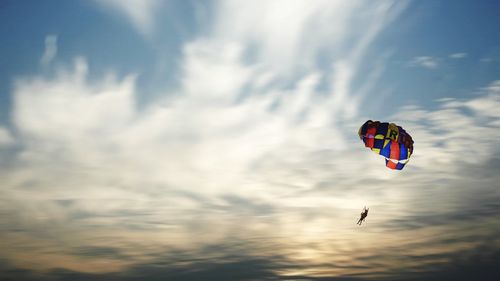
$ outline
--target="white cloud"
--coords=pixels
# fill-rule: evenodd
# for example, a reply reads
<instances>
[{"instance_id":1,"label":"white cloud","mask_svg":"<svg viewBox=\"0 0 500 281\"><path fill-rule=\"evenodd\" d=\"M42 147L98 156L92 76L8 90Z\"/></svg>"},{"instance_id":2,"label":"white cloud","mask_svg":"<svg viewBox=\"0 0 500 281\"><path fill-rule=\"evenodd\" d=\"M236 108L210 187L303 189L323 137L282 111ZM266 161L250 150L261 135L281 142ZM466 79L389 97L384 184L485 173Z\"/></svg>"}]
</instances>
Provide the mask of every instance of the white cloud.
<instances>
[{"instance_id":1,"label":"white cloud","mask_svg":"<svg viewBox=\"0 0 500 281\"><path fill-rule=\"evenodd\" d=\"M481 62L485 63L489 63L494 61L495 60L489 57L485 57L487 58L481 58L480 61Z\"/></svg>"},{"instance_id":2,"label":"white cloud","mask_svg":"<svg viewBox=\"0 0 500 281\"><path fill-rule=\"evenodd\" d=\"M467 57L467 53L466 53L460 52L462 53L454 53L449 55L449 58L454 59L462 59L466 57Z\"/></svg>"},{"instance_id":3,"label":"white cloud","mask_svg":"<svg viewBox=\"0 0 500 281\"><path fill-rule=\"evenodd\" d=\"M73 70L61 70L54 80L38 77L17 80L14 90L13 121L21 149L11 169L0 172L5 187L1 192L18 215L9 222L34 231L43 231L46 237L56 236L61 227L74 232L74 239L86 240L87 231L77 231L101 223L123 227L121 219L102 218L108 213L135 212L150 214L133 223L150 231L147 221L158 222L159 216L166 218L177 231L169 231L169 239L155 242L176 241L177 247L190 247L193 241L203 242L188 230L192 215L199 228L213 229L203 237L208 243L225 237L235 219L219 220L218 208L235 208L225 198L229 195L244 199L252 204L291 209L314 205L318 194L304 197L297 195L296 191L314 189L318 183L331 181L335 177L353 169L359 174L372 159L370 154L358 150L350 155L350 138L345 136L344 131L356 132L357 128L345 125L356 116L361 98L352 97L352 83L368 47L374 39L401 10L385 4L369 4L365 6L328 1L256 2L254 6L242 1L237 5L233 2L220 2L212 33L195 38L184 46L180 85L175 93L166 93L165 98L144 108L136 109L134 75L119 80L112 77L92 83L87 80L88 67L83 60L77 60ZM351 195L337 199L337 208L351 208L362 200ZM327 52L329 61L323 69L315 63L320 52ZM75 224L74 213L90 214L88 221ZM146 22L152 22L149 8L141 7ZM21 190L27 185L37 195L26 197ZM208 217L195 216L206 205L216 208L206 210ZM68 200L76 203L68 208L57 204L58 200ZM144 32L150 32L142 20L138 20L137 27ZM294 223L301 218L284 219L283 223ZM55 227L39 229L39 225L52 223ZM318 93L319 84L325 84L327 88ZM46 217L50 221L38 222L38 216ZM249 208L250 218L259 209ZM107 2L102 5L117 6L117 2ZM362 12L366 17L351 17ZM366 159L365 164L358 164L359 159ZM213 225L222 224L215 232ZM255 57L246 57L255 50ZM347 179L342 186L352 181Z\"/></svg>"},{"instance_id":4,"label":"white cloud","mask_svg":"<svg viewBox=\"0 0 500 281\"><path fill-rule=\"evenodd\" d=\"M493 94L500 94L500 80L496 80L486 87L482 89L485 90L483 91L489 92Z\"/></svg>"},{"instance_id":5,"label":"white cloud","mask_svg":"<svg viewBox=\"0 0 500 281\"><path fill-rule=\"evenodd\" d=\"M383 3L334 1L288 1L284 0L272 1L259 0L257 1L220 1L217 10L218 15L215 25L214 35L221 43L235 41L243 43L247 47L253 48L255 53L255 60L265 67L269 67L282 74L288 74L298 69L307 70L315 67L314 62L318 55L322 53L327 54L324 59L333 61L343 57L347 63L356 64L376 36L385 27L398 15L405 5L388 1ZM362 13L363 17L356 17Z\"/></svg>"},{"instance_id":6,"label":"white cloud","mask_svg":"<svg viewBox=\"0 0 500 281\"><path fill-rule=\"evenodd\" d=\"M219 16L216 25L216 35L226 41L238 41L250 46L254 44L256 46L257 60L267 66L284 71L297 66L311 66L306 64L311 63L311 57L322 47L335 46L347 36L345 26L349 21L349 16L359 4L340 1L332 1L328 3L324 1L317 1L312 4L306 1L220 1ZM327 24L328 28L324 28L324 23L334 19L334 23ZM312 29L316 31L312 33L307 32Z\"/></svg>"},{"instance_id":7,"label":"white cloud","mask_svg":"<svg viewBox=\"0 0 500 281\"><path fill-rule=\"evenodd\" d=\"M100 5L105 8L117 13L121 14L126 17L137 31L148 37L154 33L157 8L160 6L161 2L160 0L94 0Z\"/></svg>"},{"instance_id":8,"label":"white cloud","mask_svg":"<svg viewBox=\"0 0 500 281\"><path fill-rule=\"evenodd\" d=\"M416 66L423 67L429 69L434 69L438 67L438 62L436 58L429 56L417 56L419 57L414 57L410 62L410 66Z\"/></svg>"},{"instance_id":9,"label":"white cloud","mask_svg":"<svg viewBox=\"0 0 500 281\"><path fill-rule=\"evenodd\" d=\"M356 137L357 127L364 121L355 118L340 123L331 102L336 96L319 97L315 91L320 80L317 73L306 76L289 89L269 88L238 101L235 97L242 89L260 85L263 76L258 67L241 65L242 48L237 44L221 46L196 41L185 47L184 79L179 90L182 94L166 98L161 104L139 110L135 108L135 76L116 79L111 76L96 84L87 80L87 67L84 61L77 59L74 69L53 79L36 78L19 80L15 87L14 125L23 148L13 168L1 171L3 207L8 213L15 209L15 215L2 223L30 230L11 239L25 245L23 235L36 234L43 243L55 242L63 232L72 245L85 246L88 241L99 241L103 237L114 237L107 246L140 245L141 251L130 248L121 249L127 254L141 259L162 246L188 249L207 243L223 242L228 237L267 236L292 237L291 250L302 251L301 245L323 241L333 231L338 239L353 240L351 215L366 203L376 211L378 202L395 202L378 208L388 210L373 217L373 223L382 224L393 217L415 214L414 189L444 178L463 179L459 172L464 164L480 165L491 160L498 145L500 124L483 120L499 120L498 80L484 88L480 95L466 100L444 99L435 111L409 106L391 118L408 130L415 140L415 152L405 170L397 173L384 167L383 159L368 151ZM419 202L420 208L438 213L443 211L435 201ZM133 226L137 236L118 235ZM313 212L316 219L304 219L303 212ZM33 260L44 255L30 249ZM356 247L346 250L356 256ZM309 231L297 231L297 224ZM379 240L380 236L374 235L369 241ZM281 249L271 248L271 255ZM454 197L459 198L462 193L455 192ZM222 76L232 77L220 82ZM444 186L448 193L452 187Z\"/></svg>"},{"instance_id":10,"label":"white cloud","mask_svg":"<svg viewBox=\"0 0 500 281\"><path fill-rule=\"evenodd\" d=\"M73 70L52 80L40 78L18 80L15 89L14 125L23 148L12 169L0 171L5 212L16 214L2 222L28 231L9 240L26 245L24 236L32 234L45 243L58 240L61 232L75 245L83 246L106 237L115 237L107 245L139 244L142 251L126 248L121 250L132 256L151 252L163 246L187 249L201 244L222 242L229 236L278 234L292 239L292 249L302 251L301 245L325 239L324 234L335 231L337 239L354 239L349 216L367 202L377 210L377 202L397 202L379 209L396 208L398 216L415 213L412 194L416 182L423 185L445 178L461 178L460 169L464 163L479 165L492 158L500 137L499 123L484 123L484 119L499 119L498 81L486 87L481 95L467 100L445 99L437 110L426 110L415 106L406 108L391 118L407 129L415 140L415 152L405 170L396 173L384 167L383 159L366 150L355 136L358 127L364 120L352 119L353 125L334 122L330 100L335 97L320 97L314 94L320 76L314 74L304 78L289 90L271 88L237 103L234 94L260 80L258 69L240 64L241 50L238 45L208 48L206 43L193 42L185 51L186 60L181 95L165 99L163 106L153 105L138 112L134 105L135 82L133 76L118 80L110 77L98 83L88 83L86 62L78 59ZM134 227L149 239L117 235L128 227ZM51 266L51 260L25 245L33 259L41 258ZM441 211L433 201L419 204L427 210ZM318 219L304 220L300 213L314 211ZM394 216L380 214L372 218L382 223ZM297 224L314 232L297 234ZM217 78L230 75L232 79L220 82ZM244 226L237 222L243 219L247 222ZM335 228L328 222L335 218ZM204 232L202 241L197 234ZM68 255L67 260L79 258Z\"/></svg>"},{"instance_id":11,"label":"white cloud","mask_svg":"<svg viewBox=\"0 0 500 281\"><path fill-rule=\"evenodd\" d=\"M13 138L7 129L0 127L0 147L3 146L12 144L14 142Z\"/></svg>"},{"instance_id":12,"label":"white cloud","mask_svg":"<svg viewBox=\"0 0 500 281\"><path fill-rule=\"evenodd\" d=\"M45 49L42 57L40 60L40 64L45 67L47 66L53 61L57 54L57 36L55 35L47 35L45 38Z\"/></svg>"},{"instance_id":13,"label":"white cloud","mask_svg":"<svg viewBox=\"0 0 500 281\"><path fill-rule=\"evenodd\" d=\"M482 95L466 100L461 100L450 98L442 100L440 108L432 111L417 107L410 107L406 108L394 118L406 123L413 127L412 137L416 140L416 148L412 165L431 172L456 177L460 177L455 170L461 166L452 163L469 163L478 165L496 155L500 133L498 121L500 117L500 92L499 81L494 81L489 86L484 88Z\"/></svg>"}]
</instances>

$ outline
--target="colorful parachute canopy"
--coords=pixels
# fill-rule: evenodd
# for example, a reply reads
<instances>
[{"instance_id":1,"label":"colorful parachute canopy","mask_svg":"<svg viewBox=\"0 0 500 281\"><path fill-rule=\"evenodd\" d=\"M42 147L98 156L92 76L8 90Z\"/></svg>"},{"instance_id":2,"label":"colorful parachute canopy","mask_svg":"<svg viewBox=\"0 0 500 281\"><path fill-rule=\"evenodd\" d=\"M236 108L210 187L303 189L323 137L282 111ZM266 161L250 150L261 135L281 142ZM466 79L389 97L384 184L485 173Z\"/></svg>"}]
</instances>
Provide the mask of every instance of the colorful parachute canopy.
<instances>
[{"instance_id":1,"label":"colorful parachute canopy","mask_svg":"<svg viewBox=\"0 0 500 281\"><path fill-rule=\"evenodd\" d=\"M387 167L393 169L401 170L409 160L410 157L413 152L413 139L403 128L393 123L389 123L376 121L368 120L361 127L358 132L359 137L362 139L366 147L370 148L372 151L385 157Z\"/></svg>"}]
</instances>

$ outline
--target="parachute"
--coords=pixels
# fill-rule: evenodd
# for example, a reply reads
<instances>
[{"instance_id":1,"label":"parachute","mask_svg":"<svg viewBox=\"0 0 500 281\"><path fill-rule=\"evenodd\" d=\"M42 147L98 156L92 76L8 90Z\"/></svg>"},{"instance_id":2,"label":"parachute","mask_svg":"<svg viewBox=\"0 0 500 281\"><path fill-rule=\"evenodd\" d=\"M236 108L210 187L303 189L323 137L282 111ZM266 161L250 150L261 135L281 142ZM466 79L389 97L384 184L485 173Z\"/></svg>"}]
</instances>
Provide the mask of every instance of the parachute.
<instances>
[{"instance_id":1,"label":"parachute","mask_svg":"<svg viewBox=\"0 0 500 281\"><path fill-rule=\"evenodd\" d=\"M403 169L413 152L413 139L403 128L393 123L381 122L377 121L367 120L360 128L358 132L359 137L363 140L365 147L369 148L374 152L385 157L386 167L393 169L399 170Z\"/></svg>"}]
</instances>

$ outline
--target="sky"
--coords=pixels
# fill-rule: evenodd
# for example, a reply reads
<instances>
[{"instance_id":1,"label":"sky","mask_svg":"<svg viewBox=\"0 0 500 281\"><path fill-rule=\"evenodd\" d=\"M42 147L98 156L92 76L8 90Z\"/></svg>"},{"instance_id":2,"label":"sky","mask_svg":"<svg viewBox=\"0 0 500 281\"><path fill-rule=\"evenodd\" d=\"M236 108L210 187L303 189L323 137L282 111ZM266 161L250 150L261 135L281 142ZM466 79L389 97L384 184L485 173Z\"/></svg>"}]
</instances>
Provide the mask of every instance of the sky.
<instances>
[{"instance_id":1,"label":"sky","mask_svg":"<svg viewBox=\"0 0 500 281\"><path fill-rule=\"evenodd\" d=\"M21 1L0 0L0 221L0 280L498 280L500 276L500 176L497 163L500 158L500 2L453 0L425 1L256 0L252 1L151 0ZM386 169L384 158L369 151L358 137L358 128L368 119L397 123L414 137L414 153L403 171ZM364 205L371 210L362 227L355 224Z\"/></svg>"}]
</instances>

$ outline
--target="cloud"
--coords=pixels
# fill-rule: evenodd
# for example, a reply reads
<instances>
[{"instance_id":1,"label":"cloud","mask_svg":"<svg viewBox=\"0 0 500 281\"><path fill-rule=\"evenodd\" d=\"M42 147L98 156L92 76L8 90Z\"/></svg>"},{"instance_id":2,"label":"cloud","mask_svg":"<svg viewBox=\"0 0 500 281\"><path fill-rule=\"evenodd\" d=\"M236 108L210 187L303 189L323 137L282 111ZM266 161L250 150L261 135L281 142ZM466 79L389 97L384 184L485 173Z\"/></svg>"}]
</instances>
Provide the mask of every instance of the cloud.
<instances>
[{"instance_id":1,"label":"cloud","mask_svg":"<svg viewBox=\"0 0 500 281\"><path fill-rule=\"evenodd\" d=\"M363 55L367 48L377 35L395 19L406 6L404 3L396 3L392 1L381 3L358 3L339 1L316 1L313 5L306 1L290 1L280 0L271 2L261 0L250 2L244 1L221 1L217 11L219 15L215 23L215 36L218 40L237 41L249 46L254 55L253 60L282 73L298 69L309 69L315 67L313 63L319 54L324 55L323 59L333 61L337 58L341 57L345 58L346 62L355 64ZM367 16L356 18L355 14L362 14Z\"/></svg>"},{"instance_id":2,"label":"cloud","mask_svg":"<svg viewBox=\"0 0 500 281\"><path fill-rule=\"evenodd\" d=\"M42 57L40 60L40 64L45 67L47 66L53 61L57 54L57 36L55 35L47 35L45 38L45 49Z\"/></svg>"},{"instance_id":3,"label":"cloud","mask_svg":"<svg viewBox=\"0 0 500 281\"><path fill-rule=\"evenodd\" d=\"M353 81L363 75L364 58L373 41L405 7L369 2L366 6L344 2L262 2L248 6L244 3L222 2L219 16L214 19L212 31L185 44L182 49L179 86L166 92L155 102L140 107L137 103L138 90L135 73L121 77L111 73L97 80L89 80L91 69L83 58L76 59L71 68L60 68L55 77L34 76L18 78L13 89L12 124L19 147L8 167L0 169L0 217L2 257L23 268L59 276L114 276L112 272L137 273L160 265L167 272L153 272L152 276L173 276L182 268L188 278L198 278L200 272L217 275L227 269L257 266L252 276L237 274L237 278L285 278L295 276L321 280L321 276L352 276L386 279L394 268L426 270L428 263L434 265L487 237L497 237L498 230L488 226L497 219L493 204L469 211L492 216L483 220L480 215L452 216L473 200L482 201L480 194L487 194L492 200L500 196L494 188L495 178L480 176L497 172L491 162L498 156L499 122L498 82L494 82L467 99L441 100L433 110L410 105L388 117L407 129L415 140L415 152L405 170L397 172L385 168L383 159L364 149L356 134L365 117L358 116L367 97L358 95ZM371 213L363 228L354 228L358 209L368 204ZM329 53L326 66L317 64L317 59L326 49ZM440 215L450 219L437 226L431 218ZM174 257L182 257L178 264L164 263ZM217 264L200 264L199 260L222 261ZM395 227L409 219L415 219L416 223ZM452 241L443 247L440 243L444 236ZM432 259L436 251L450 254ZM233 257L242 253L251 260ZM340 32L349 26L351 33ZM298 19L300 26L289 20Z\"/></svg>"},{"instance_id":4,"label":"cloud","mask_svg":"<svg viewBox=\"0 0 500 281\"><path fill-rule=\"evenodd\" d=\"M485 63L489 63L494 61L495 60L489 57L485 57L487 58L481 58L480 61L481 62Z\"/></svg>"},{"instance_id":5,"label":"cloud","mask_svg":"<svg viewBox=\"0 0 500 281\"><path fill-rule=\"evenodd\" d=\"M488 93L489 93L494 96L498 95L500 92L500 80L496 80L496 81L491 82L488 86L483 88L482 90Z\"/></svg>"},{"instance_id":6,"label":"cloud","mask_svg":"<svg viewBox=\"0 0 500 281\"><path fill-rule=\"evenodd\" d=\"M454 59L462 59L466 57L467 57L467 53L463 53L464 52L460 53L454 53L449 55L449 58Z\"/></svg>"},{"instance_id":7,"label":"cloud","mask_svg":"<svg viewBox=\"0 0 500 281\"><path fill-rule=\"evenodd\" d=\"M408 65L412 67L421 67L429 69L434 69L438 68L440 63L439 62L445 60L443 58L439 58L431 56L418 56L416 57L415 57L410 61ZM462 59L467 57L467 53L453 53L448 56L449 59L458 60L458 59Z\"/></svg>"},{"instance_id":8,"label":"cloud","mask_svg":"<svg viewBox=\"0 0 500 281\"><path fill-rule=\"evenodd\" d=\"M162 1L154 0L94 0L97 4L111 11L122 15L126 17L130 22L136 30L147 37L150 37L154 33L155 29L155 19L156 21L155 13L160 5Z\"/></svg>"},{"instance_id":9,"label":"cloud","mask_svg":"<svg viewBox=\"0 0 500 281\"><path fill-rule=\"evenodd\" d=\"M277 253L291 258L290 263L303 263L301 268L274 267L272 272L298 276L361 274L376 265L367 264L367 270L354 267L359 252L407 248L408 244L395 238L400 235L424 235L436 226L436 214L464 209L460 199L469 201L483 192L493 199L499 196L488 188L495 178L480 179L471 167L485 172L492 168L488 161L498 154L499 82L495 81L483 88L478 96L464 100L449 98L440 102L438 109L432 110L409 106L390 118L405 127L415 139L415 152L404 172L396 173L385 168L382 159L365 150L356 138L349 140L363 121L355 118L343 125L330 123L336 115L325 116L332 110L329 101L335 97L318 97L313 95L319 80L313 75L305 78L289 90L269 88L260 95L254 93L241 100L235 98L244 89L258 86L254 67L240 64L242 52L238 45L207 49L195 42L186 47L182 95L168 96L160 103L138 110L135 104L135 75L119 78L110 75L99 82L88 82L88 67L84 60L75 60L74 68L53 79L37 77L18 80L15 87L14 124L18 133L16 141L23 146L12 167L1 172L3 209L2 225L10 245L3 244L6 253L23 251L15 245L23 245L33 261L49 269L56 266L81 273L121 271L145 260L152 261L157 252L172 248L201 257L212 254L197 252L208 244L237 242L262 237L260 248L254 245L244 250L258 250L258 256L265 258ZM345 246L359 236L349 226L354 223L353 213L368 201L373 212L366 222L388 241L368 249L366 245ZM480 209L468 209L468 216L452 215L452 220L440 221L443 228L437 232L468 234L467 230L447 231L465 221L476 224L475 236L486 235L480 213L495 216L494 205ZM411 263L401 262L401 268L411 268L423 254L416 253ZM320 267L325 260L342 265L336 270ZM417 247L425 254L436 246L431 238L426 246ZM48 247L64 255L65 263L46 251ZM95 263L106 261L106 268L87 261L91 252ZM448 251L460 251L459 242L448 245ZM71 246L61 246L57 241L62 238L71 240ZM379 257L377 267L382 263L389 266L391 261ZM441 190L429 190L428 185L440 184ZM367 242L381 239L376 233L371 235ZM228 81L216 80L222 76L232 76ZM327 243L330 251L319 250ZM456 201L446 199L452 192ZM284 236L288 242L278 242ZM305 273L314 268L316 273Z\"/></svg>"},{"instance_id":10,"label":"cloud","mask_svg":"<svg viewBox=\"0 0 500 281\"><path fill-rule=\"evenodd\" d=\"M418 66L419 67L423 67L429 69L433 69L437 68L439 64L438 63L437 59L430 56L417 56L419 57L415 57L409 62L410 66L414 66L414 67Z\"/></svg>"},{"instance_id":11,"label":"cloud","mask_svg":"<svg viewBox=\"0 0 500 281\"><path fill-rule=\"evenodd\" d=\"M418 129L416 134L411 136L425 141L418 146L423 145L428 154L420 156L416 153L415 158L423 157L417 165L426 165L443 164L441 167L446 169L453 174L454 170L449 170L452 166L443 165L449 163L460 162L477 164L496 154L496 142L488 138L479 139L475 136L487 136L495 138L500 136L495 130L500 113L496 106L500 101L500 97L498 89L498 81L494 81L482 90L482 95L465 101L451 98L443 100L439 109L431 112L418 107L408 107L400 114L393 117L411 124ZM464 146L468 147L467 151L462 150ZM447 142L453 138L453 142ZM441 168L436 168L443 172Z\"/></svg>"},{"instance_id":12,"label":"cloud","mask_svg":"<svg viewBox=\"0 0 500 281\"><path fill-rule=\"evenodd\" d=\"M12 144L14 141L13 137L11 135L7 129L0 127L0 146L3 146Z\"/></svg>"},{"instance_id":13,"label":"cloud","mask_svg":"<svg viewBox=\"0 0 500 281\"><path fill-rule=\"evenodd\" d=\"M234 7L228 2L220 2L220 15L213 20L214 33L195 38L183 46L179 88L152 104L139 108L136 103L137 92L134 75L119 78L111 74L99 81L89 81L87 63L78 58L71 69L59 69L56 78L32 77L17 79L14 89L13 124L16 129L16 140L22 148L8 168L1 171L3 205L1 223L12 243L2 244L5 253L24 253L16 245L23 244L39 268L51 269L55 266L81 272L118 271L167 248L176 248L181 252L194 251L206 244L226 243L254 235L264 237L275 231L288 235L304 218L286 213L304 213L310 222L303 236L314 240L315 231L324 231L325 218L315 209L331 210L331 201L316 192L309 196L299 194L321 184L330 185L331 179L354 166L352 155L333 160L347 152L348 140L344 135L343 121L356 116L362 98L350 98L352 83L368 47L374 39L400 11L400 6L371 4L364 6L326 1L313 4L298 1L281 7L263 0L253 8L242 2ZM120 256L130 257L125 260L111 255L100 255L92 262L80 249L120 249ZM350 208L362 203L352 194L335 199L338 208ZM329 50L333 52L328 58L331 62L322 67L314 62L320 53ZM346 15L360 9L368 16L352 19ZM56 243L62 236L71 238L71 247ZM350 25L353 35L335 33ZM265 23L255 22L263 10L267 14ZM46 248L56 249L65 258L46 252ZM308 29L294 24L292 18L299 19ZM134 232L149 239L138 239L128 235ZM359 153L358 159L370 159L368 155ZM364 165L356 165L354 169L361 173ZM320 83L327 87L319 93ZM341 183L340 189L346 189L347 183Z\"/></svg>"}]
</instances>

